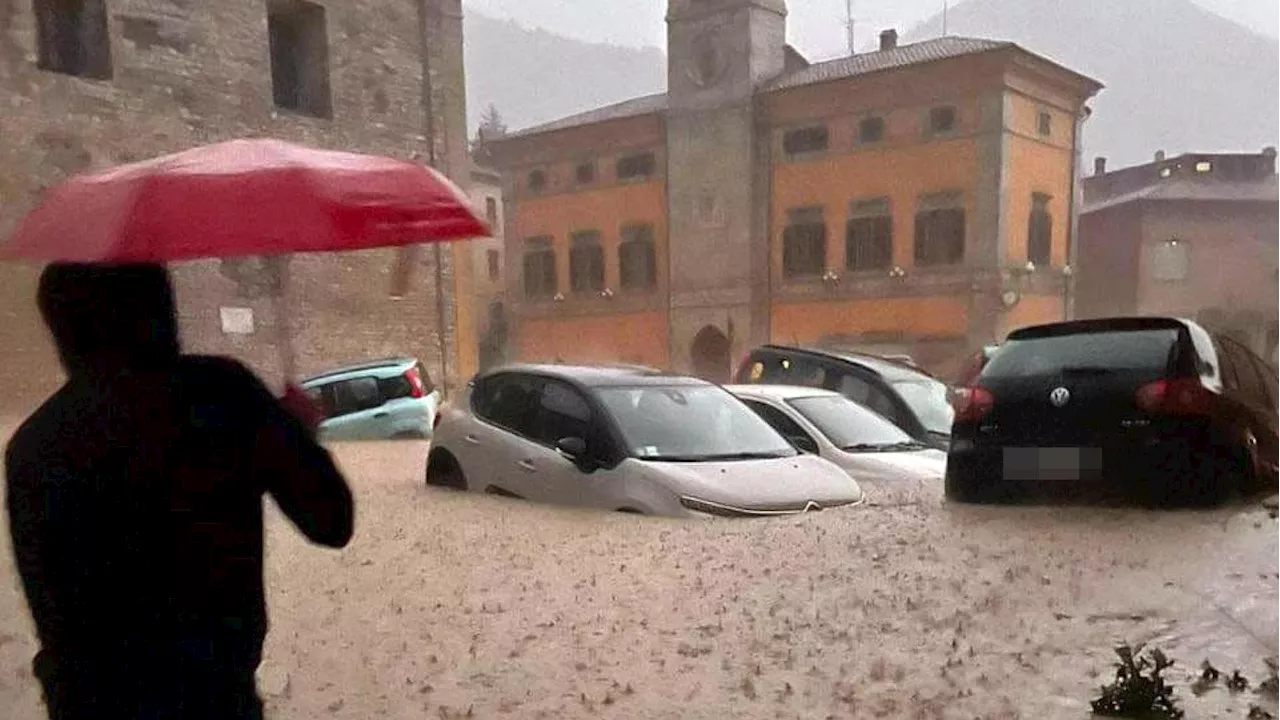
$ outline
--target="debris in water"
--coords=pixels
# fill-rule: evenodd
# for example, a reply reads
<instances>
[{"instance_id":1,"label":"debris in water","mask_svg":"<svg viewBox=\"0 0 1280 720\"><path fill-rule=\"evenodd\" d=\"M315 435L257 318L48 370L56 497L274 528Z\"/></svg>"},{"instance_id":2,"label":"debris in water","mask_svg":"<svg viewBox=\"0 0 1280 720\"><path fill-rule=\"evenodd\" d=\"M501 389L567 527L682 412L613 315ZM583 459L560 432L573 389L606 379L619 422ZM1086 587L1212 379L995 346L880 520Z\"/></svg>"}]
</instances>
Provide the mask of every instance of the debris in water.
<instances>
[{"instance_id":1,"label":"debris in water","mask_svg":"<svg viewBox=\"0 0 1280 720\"><path fill-rule=\"evenodd\" d=\"M1117 647L1115 651L1120 661L1116 664L1115 683L1100 688L1101 696L1091 701L1092 711L1098 716L1158 720L1179 720L1185 717L1184 711L1177 707L1172 688L1167 683L1161 674L1174 664L1160 649L1153 649L1145 656L1141 656L1142 644L1135 648L1126 644Z\"/></svg>"},{"instance_id":2,"label":"debris in water","mask_svg":"<svg viewBox=\"0 0 1280 720\"><path fill-rule=\"evenodd\" d=\"M1198 697L1213 688L1217 683L1221 676L1221 672L1206 659L1201 664L1202 671L1200 677L1193 682L1190 687L1192 693Z\"/></svg>"},{"instance_id":3,"label":"debris in water","mask_svg":"<svg viewBox=\"0 0 1280 720\"><path fill-rule=\"evenodd\" d=\"M1275 660L1270 658L1265 661L1270 671L1270 675L1267 679L1260 683L1255 692L1259 694L1268 695L1275 697L1280 694L1280 677L1277 676L1277 664Z\"/></svg>"},{"instance_id":4,"label":"debris in water","mask_svg":"<svg viewBox=\"0 0 1280 720\"><path fill-rule=\"evenodd\" d=\"M1249 687L1250 681L1236 669L1226 683L1228 689L1234 692L1243 691Z\"/></svg>"},{"instance_id":5,"label":"debris in water","mask_svg":"<svg viewBox=\"0 0 1280 720\"><path fill-rule=\"evenodd\" d=\"M1247 716L1247 720L1276 720L1275 715L1267 711L1256 705L1251 705Z\"/></svg>"}]
</instances>

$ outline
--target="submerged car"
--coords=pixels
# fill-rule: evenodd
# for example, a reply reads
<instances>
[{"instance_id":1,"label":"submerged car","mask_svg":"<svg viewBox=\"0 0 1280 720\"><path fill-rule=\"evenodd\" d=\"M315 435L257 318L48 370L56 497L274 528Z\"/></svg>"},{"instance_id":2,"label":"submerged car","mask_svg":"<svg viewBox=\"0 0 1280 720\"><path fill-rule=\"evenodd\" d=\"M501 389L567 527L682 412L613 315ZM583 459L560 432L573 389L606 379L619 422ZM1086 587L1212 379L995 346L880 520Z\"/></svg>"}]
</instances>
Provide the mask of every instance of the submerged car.
<instances>
[{"instance_id":1,"label":"submerged car","mask_svg":"<svg viewBox=\"0 0 1280 720\"><path fill-rule=\"evenodd\" d=\"M1059 498L1085 493L1164 505L1209 505L1222 501L1237 490L1275 489L1277 460L1277 371L1231 338L1214 336L1191 320L1148 317L1075 321L1030 327L1013 332L971 385L960 393L947 468L946 491L950 499L969 502L1002 501L1037 495Z\"/></svg>"},{"instance_id":2,"label":"submerged car","mask_svg":"<svg viewBox=\"0 0 1280 720\"><path fill-rule=\"evenodd\" d=\"M752 350L739 368L736 378L737 384L770 384L807 386L835 391L881 414L916 440L944 451L948 446L953 416L948 387L937 379L909 365L872 355L770 345L765 345Z\"/></svg>"},{"instance_id":3,"label":"submerged car","mask_svg":"<svg viewBox=\"0 0 1280 720\"><path fill-rule=\"evenodd\" d=\"M636 368L610 368L558 365L510 366L478 376L455 401L441 410L426 468L427 485L492 493L534 501L663 516L761 516L799 513L861 502L862 489L838 467L820 457L800 453L781 435L723 388L702 380Z\"/></svg>"},{"instance_id":4,"label":"submerged car","mask_svg":"<svg viewBox=\"0 0 1280 720\"><path fill-rule=\"evenodd\" d=\"M788 439L800 450L818 455L840 466L861 486L871 502L882 503L887 500L916 498L940 492L945 472L946 453L915 440L882 416L833 391L803 387L766 385L739 385L725 387Z\"/></svg>"},{"instance_id":5,"label":"submerged car","mask_svg":"<svg viewBox=\"0 0 1280 720\"><path fill-rule=\"evenodd\" d=\"M341 367L305 380L299 384L320 411L324 418L319 427L319 438L324 441L430 439L434 421L441 397L423 364L415 358L394 358Z\"/></svg>"}]
</instances>

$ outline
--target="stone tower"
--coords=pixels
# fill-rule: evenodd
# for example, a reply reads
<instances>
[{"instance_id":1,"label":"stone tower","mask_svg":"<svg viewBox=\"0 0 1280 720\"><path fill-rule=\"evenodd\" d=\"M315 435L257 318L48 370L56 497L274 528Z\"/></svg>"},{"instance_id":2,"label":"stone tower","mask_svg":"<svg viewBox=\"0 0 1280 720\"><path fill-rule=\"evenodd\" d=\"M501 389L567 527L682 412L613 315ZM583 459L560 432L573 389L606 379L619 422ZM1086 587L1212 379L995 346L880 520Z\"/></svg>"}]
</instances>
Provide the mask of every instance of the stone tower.
<instances>
[{"instance_id":1,"label":"stone tower","mask_svg":"<svg viewBox=\"0 0 1280 720\"><path fill-rule=\"evenodd\" d=\"M716 380L726 380L732 361L752 345L768 339L768 139L758 133L754 109L755 89L784 71L785 0L670 0L668 16L668 101L667 130L670 291L670 356L674 368Z\"/></svg>"}]
</instances>

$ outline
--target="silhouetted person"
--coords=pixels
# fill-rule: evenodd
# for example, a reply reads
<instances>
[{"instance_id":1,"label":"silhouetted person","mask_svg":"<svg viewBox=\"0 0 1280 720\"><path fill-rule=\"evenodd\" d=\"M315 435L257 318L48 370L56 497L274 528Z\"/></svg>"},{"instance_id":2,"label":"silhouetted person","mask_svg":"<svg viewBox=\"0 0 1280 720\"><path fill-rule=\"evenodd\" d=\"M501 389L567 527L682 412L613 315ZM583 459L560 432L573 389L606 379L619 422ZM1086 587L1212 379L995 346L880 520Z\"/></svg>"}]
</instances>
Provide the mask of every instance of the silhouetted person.
<instances>
[{"instance_id":1,"label":"silhouetted person","mask_svg":"<svg viewBox=\"0 0 1280 720\"><path fill-rule=\"evenodd\" d=\"M15 556L41 644L33 664L53 719L260 718L262 710L253 681L267 627L263 582L263 494L267 493L310 540L331 547L344 547L353 532L353 501L344 479L308 429L279 403L249 370L230 359L181 355L171 283L162 267L53 265L41 277L38 301L70 379L13 436L6 455L8 509Z\"/></svg>"}]
</instances>

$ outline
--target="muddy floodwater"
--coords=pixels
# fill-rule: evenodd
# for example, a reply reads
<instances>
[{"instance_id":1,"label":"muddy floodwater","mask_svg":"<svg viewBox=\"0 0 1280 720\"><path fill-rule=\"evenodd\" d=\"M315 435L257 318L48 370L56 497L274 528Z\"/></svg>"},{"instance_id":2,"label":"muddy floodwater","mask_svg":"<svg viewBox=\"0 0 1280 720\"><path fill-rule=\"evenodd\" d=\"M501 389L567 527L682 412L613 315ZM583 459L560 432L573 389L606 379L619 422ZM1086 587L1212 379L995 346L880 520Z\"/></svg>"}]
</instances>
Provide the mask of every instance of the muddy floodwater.
<instances>
[{"instance_id":1,"label":"muddy floodwater","mask_svg":"<svg viewBox=\"0 0 1280 720\"><path fill-rule=\"evenodd\" d=\"M976 508L945 505L937 488L895 496L893 502L782 519L679 521L543 507L496 498L428 490L421 482L425 448L417 444L362 444L335 448L359 498L356 539L341 553L308 547L273 509L269 515L268 580L272 628L259 681L272 718L708 718L1087 718L1089 700L1110 676L1115 643L1155 643L1178 663L1170 673L1189 717L1245 717L1253 703L1275 713L1274 697L1219 688L1195 697L1187 686L1204 659L1229 673L1237 667L1257 685L1277 651L1277 524L1256 505L1206 512L1151 512L1078 508ZM0 573L0 707L14 720L43 718L29 662L35 647L5 535Z\"/></svg>"}]
</instances>

